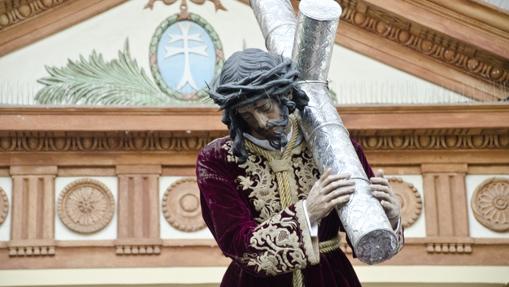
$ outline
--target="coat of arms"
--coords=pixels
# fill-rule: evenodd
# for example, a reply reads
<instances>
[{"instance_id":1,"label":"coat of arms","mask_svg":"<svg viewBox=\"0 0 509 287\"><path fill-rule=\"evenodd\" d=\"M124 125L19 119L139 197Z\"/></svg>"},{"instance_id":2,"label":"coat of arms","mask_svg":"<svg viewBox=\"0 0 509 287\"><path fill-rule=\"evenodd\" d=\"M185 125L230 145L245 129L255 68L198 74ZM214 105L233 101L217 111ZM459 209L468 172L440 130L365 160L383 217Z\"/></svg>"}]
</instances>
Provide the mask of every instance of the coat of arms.
<instances>
[{"instance_id":1,"label":"coat of arms","mask_svg":"<svg viewBox=\"0 0 509 287\"><path fill-rule=\"evenodd\" d=\"M189 101L197 100L206 96L207 85L213 81L221 69L223 62L223 55L222 46L218 36L210 24L196 14L189 13L186 18L182 18L177 15L173 15L162 22L152 37L149 56L151 71L160 89L169 95L178 99Z\"/></svg>"}]
</instances>

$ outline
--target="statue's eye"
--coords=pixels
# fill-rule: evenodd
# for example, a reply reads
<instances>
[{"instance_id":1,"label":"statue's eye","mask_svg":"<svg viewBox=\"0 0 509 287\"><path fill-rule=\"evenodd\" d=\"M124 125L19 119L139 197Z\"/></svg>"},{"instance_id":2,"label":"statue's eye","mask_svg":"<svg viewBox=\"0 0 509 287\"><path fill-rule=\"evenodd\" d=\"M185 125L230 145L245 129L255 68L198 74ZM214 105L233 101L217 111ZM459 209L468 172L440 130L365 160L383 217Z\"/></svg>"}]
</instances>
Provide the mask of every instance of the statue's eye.
<instances>
[{"instance_id":1,"label":"statue's eye","mask_svg":"<svg viewBox=\"0 0 509 287\"><path fill-rule=\"evenodd\" d=\"M264 112L266 112L270 111L270 110L272 107L272 105L270 101L268 101L258 109Z\"/></svg>"},{"instance_id":2,"label":"statue's eye","mask_svg":"<svg viewBox=\"0 0 509 287\"><path fill-rule=\"evenodd\" d=\"M254 118L253 117L250 113L240 113L240 115L239 113L240 117L246 121L248 121Z\"/></svg>"}]
</instances>

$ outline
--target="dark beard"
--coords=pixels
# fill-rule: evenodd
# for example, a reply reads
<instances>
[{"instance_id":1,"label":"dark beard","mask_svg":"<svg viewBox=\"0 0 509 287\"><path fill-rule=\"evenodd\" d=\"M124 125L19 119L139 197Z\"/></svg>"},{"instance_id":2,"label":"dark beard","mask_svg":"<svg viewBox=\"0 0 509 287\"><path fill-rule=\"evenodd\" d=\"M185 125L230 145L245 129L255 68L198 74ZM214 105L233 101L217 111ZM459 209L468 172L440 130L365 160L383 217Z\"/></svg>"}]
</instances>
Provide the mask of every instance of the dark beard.
<instances>
[{"instance_id":1,"label":"dark beard","mask_svg":"<svg viewBox=\"0 0 509 287\"><path fill-rule=\"evenodd\" d=\"M287 135L284 129L287 127L289 120L288 115L282 115L282 118L278 120L275 120L267 122L266 128L269 129L275 127L282 127L283 131L282 132L278 132L267 139L272 147L278 150L280 150L288 144ZM260 130L259 132L264 132Z\"/></svg>"}]
</instances>

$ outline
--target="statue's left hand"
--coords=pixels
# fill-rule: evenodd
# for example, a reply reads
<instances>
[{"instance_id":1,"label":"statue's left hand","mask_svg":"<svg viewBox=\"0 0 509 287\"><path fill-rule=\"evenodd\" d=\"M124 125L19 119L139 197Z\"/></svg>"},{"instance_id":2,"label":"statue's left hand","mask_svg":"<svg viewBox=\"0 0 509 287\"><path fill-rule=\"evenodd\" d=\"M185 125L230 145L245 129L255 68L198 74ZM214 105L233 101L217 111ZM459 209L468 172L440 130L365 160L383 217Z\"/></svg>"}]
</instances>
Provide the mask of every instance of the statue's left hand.
<instances>
[{"instance_id":1,"label":"statue's left hand","mask_svg":"<svg viewBox=\"0 0 509 287\"><path fill-rule=\"evenodd\" d=\"M370 187L372 194L375 198L379 200L393 228L396 228L399 220L401 211L399 199L393 191L391 186L386 178L384 178L383 170L379 170L375 173L375 177L370 178L371 183Z\"/></svg>"}]
</instances>

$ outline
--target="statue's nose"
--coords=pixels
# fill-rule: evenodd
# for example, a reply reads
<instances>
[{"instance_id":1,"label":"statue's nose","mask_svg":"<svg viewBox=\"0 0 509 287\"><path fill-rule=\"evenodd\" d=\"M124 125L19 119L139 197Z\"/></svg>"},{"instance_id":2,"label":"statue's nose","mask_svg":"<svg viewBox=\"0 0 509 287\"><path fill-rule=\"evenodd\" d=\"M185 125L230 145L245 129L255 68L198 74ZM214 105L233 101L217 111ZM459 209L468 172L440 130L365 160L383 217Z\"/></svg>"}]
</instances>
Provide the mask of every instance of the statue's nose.
<instances>
[{"instance_id":1,"label":"statue's nose","mask_svg":"<svg viewBox=\"0 0 509 287\"><path fill-rule=\"evenodd\" d=\"M256 121L258 128L265 128L266 126L267 120L267 116L265 114L257 112L255 112L254 115L254 117Z\"/></svg>"}]
</instances>

